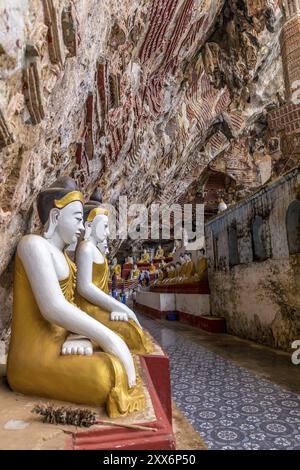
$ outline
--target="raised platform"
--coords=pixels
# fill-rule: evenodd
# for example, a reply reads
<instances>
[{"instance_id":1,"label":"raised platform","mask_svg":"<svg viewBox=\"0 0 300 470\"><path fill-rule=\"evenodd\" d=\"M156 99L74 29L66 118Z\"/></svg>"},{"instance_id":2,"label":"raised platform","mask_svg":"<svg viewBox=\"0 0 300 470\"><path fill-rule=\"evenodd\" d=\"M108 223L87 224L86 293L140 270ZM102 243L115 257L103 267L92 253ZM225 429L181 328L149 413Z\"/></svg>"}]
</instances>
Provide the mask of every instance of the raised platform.
<instances>
[{"instance_id":1,"label":"raised platform","mask_svg":"<svg viewBox=\"0 0 300 470\"><path fill-rule=\"evenodd\" d=\"M162 319L166 319L175 318L182 323L186 323L212 333L222 333L226 332L226 323L224 318L215 317L210 315L210 295L206 293L186 292L182 293L149 291L141 291L137 293L135 307L137 311L153 318ZM200 287L203 292L207 291L202 282Z\"/></svg>"},{"instance_id":2,"label":"raised platform","mask_svg":"<svg viewBox=\"0 0 300 470\"><path fill-rule=\"evenodd\" d=\"M190 326L197 327L205 331L213 333L226 333L226 323L225 319L221 317L205 316L197 316L182 312L178 312L179 321L183 323L189 324Z\"/></svg>"},{"instance_id":3,"label":"raised platform","mask_svg":"<svg viewBox=\"0 0 300 470\"><path fill-rule=\"evenodd\" d=\"M136 413L124 418L119 418L115 420L119 423L136 424L145 426L156 429L156 431L148 431L129 429L112 426L95 426L89 430L77 432L67 439L65 448L68 450L173 450L176 448L175 443L175 439L172 428L172 414L171 393L169 360L167 356L157 344L155 350L151 355L144 356L140 356L140 362L142 378L145 385L146 401L147 402L146 409L142 412Z\"/></svg>"},{"instance_id":4,"label":"raised platform","mask_svg":"<svg viewBox=\"0 0 300 470\"><path fill-rule=\"evenodd\" d=\"M188 294L186 293L197 294L210 294L210 292L208 280L204 280L199 282L182 284L173 284L167 285L161 284L149 287L151 292L164 293L181 293Z\"/></svg>"}]
</instances>

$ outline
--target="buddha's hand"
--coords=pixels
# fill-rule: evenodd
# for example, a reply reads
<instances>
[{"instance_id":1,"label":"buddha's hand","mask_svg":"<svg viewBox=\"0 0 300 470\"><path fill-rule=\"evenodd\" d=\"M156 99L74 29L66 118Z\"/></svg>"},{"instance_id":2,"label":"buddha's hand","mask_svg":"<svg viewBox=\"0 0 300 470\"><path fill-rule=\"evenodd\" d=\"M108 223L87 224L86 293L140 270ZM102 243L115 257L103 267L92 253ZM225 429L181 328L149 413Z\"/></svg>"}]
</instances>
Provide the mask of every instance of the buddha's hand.
<instances>
[{"instance_id":1,"label":"buddha's hand","mask_svg":"<svg viewBox=\"0 0 300 470\"><path fill-rule=\"evenodd\" d=\"M110 319L113 321L123 321L128 322L128 317L127 313L121 312L111 312Z\"/></svg>"},{"instance_id":2,"label":"buddha's hand","mask_svg":"<svg viewBox=\"0 0 300 470\"><path fill-rule=\"evenodd\" d=\"M70 335L63 344L61 353L63 354L61 355L82 355L91 356L93 353L93 347L91 342L89 339L82 337L78 335Z\"/></svg>"},{"instance_id":3,"label":"buddha's hand","mask_svg":"<svg viewBox=\"0 0 300 470\"><path fill-rule=\"evenodd\" d=\"M130 319L136 322L138 326L142 329L142 327L138 320L136 315L133 311L128 308L126 311L127 313L128 319Z\"/></svg>"}]
</instances>

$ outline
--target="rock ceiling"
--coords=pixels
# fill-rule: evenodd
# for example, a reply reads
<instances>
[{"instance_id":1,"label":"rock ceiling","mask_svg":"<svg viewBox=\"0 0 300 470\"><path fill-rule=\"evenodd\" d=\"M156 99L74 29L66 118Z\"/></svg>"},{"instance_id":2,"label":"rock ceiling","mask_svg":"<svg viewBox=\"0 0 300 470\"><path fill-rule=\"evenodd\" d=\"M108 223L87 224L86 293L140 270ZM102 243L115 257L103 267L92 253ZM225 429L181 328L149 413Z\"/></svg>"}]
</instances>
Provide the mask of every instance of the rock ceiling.
<instances>
[{"instance_id":1,"label":"rock ceiling","mask_svg":"<svg viewBox=\"0 0 300 470\"><path fill-rule=\"evenodd\" d=\"M127 195L130 202L180 202L209 166L232 176L243 191L261 184L258 160L266 155L265 138L267 109L278 105L283 89L279 42L281 15L277 1L267 0L101 0L12 0L8 2L0 0L0 175L1 179L0 240L0 271L5 270L14 252L18 239L27 230L38 229L34 206L35 197L41 188L53 182L58 175L70 174L74 176L87 196L99 184L105 201L116 202L119 195Z\"/></svg>"}]
</instances>

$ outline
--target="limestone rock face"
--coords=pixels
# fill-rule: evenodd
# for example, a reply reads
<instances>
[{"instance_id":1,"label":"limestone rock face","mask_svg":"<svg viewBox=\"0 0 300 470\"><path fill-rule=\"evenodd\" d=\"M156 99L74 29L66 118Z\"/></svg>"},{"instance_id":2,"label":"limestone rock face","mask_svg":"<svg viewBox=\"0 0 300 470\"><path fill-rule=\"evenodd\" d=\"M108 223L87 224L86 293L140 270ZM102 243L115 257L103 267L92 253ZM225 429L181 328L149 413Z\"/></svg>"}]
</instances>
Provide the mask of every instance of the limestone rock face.
<instances>
[{"instance_id":1,"label":"limestone rock face","mask_svg":"<svg viewBox=\"0 0 300 470\"><path fill-rule=\"evenodd\" d=\"M270 176L267 168L268 152L265 146L267 110L278 105L283 88L279 42L281 15L277 0L213 0L38 0L0 0L0 202L0 296L7 301L11 276L11 261L20 237L27 231L39 230L34 204L38 192L59 176L67 174L74 177L87 196L100 184L105 201L116 201L119 195L127 195L130 201L150 203L154 201L173 202L180 200L208 166L223 171L236 180L242 190L259 186ZM0 328L5 324L9 311L8 306L0 317Z\"/></svg>"}]
</instances>

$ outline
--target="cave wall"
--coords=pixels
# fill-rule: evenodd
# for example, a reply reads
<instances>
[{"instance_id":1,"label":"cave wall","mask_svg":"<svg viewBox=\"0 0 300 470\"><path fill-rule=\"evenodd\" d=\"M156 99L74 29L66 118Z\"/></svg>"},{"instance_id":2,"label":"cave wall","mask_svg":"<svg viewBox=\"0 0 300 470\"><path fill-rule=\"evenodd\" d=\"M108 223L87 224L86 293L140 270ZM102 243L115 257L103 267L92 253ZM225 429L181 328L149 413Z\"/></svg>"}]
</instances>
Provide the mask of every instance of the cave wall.
<instances>
[{"instance_id":1,"label":"cave wall","mask_svg":"<svg viewBox=\"0 0 300 470\"><path fill-rule=\"evenodd\" d=\"M220 315L226 318L228 332L274 347L289 350L291 344L300 334L300 210L288 232L287 214L291 203L300 206L300 171L298 167L243 201L233 208L218 216L206 224L206 240L209 269L209 279L211 291L211 302L213 315ZM293 241L289 243L297 246L293 248L288 243L288 233Z\"/></svg>"},{"instance_id":2,"label":"cave wall","mask_svg":"<svg viewBox=\"0 0 300 470\"><path fill-rule=\"evenodd\" d=\"M72 175L87 198L98 184L106 201L115 203L119 195L127 195L129 202L177 202L215 159L218 168L225 165L226 172L235 178L243 191L260 185L262 181L252 150L254 139L262 141L264 136L266 108L278 106L278 96L284 90L279 42L282 15L277 0L243 0L123 0L0 0L0 296L1 314L0 329L8 321L11 311L11 284L14 254L18 242L24 233L40 231L35 208L36 196L42 188L50 184L59 176ZM262 146L262 156L268 151Z\"/></svg>"}]
</instances>

